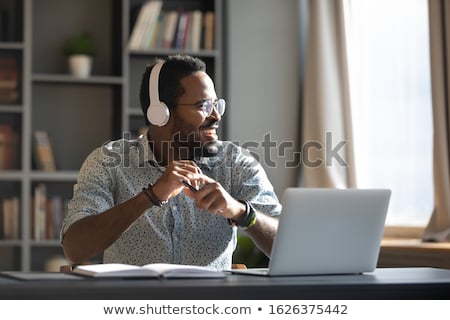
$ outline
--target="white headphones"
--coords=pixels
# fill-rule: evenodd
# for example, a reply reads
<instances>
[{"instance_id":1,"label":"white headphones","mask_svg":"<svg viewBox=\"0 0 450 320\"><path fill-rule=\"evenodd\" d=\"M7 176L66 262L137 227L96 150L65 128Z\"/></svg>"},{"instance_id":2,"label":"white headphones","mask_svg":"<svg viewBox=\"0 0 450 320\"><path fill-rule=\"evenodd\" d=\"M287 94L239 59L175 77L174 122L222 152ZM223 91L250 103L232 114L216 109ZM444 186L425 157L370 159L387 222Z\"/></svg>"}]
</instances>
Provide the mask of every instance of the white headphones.
<instances>
[{"instance_id":1,"label":"white headphones","mask_svg":"<svg viewBox=\"0 0 450 320\"><path fill-rule=\"evenodd\" d=\"M165 103L159 100L159 77L160 71L165 61L162 61L153 66L149 79L149 92L150 104L147 110L147 118L150 123L154 125L161 126L166 125L170 117L169 109Z\"/></svg>"}]
</instances>

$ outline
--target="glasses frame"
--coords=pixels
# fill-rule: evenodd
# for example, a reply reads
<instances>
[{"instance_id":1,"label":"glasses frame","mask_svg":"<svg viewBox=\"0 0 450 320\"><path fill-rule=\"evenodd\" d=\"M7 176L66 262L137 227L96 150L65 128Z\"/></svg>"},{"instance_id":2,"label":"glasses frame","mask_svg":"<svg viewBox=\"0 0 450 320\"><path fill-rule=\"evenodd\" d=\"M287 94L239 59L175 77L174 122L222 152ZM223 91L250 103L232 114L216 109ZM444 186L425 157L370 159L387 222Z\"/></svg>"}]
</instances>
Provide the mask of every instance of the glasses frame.
<instances>
[{"instance_id":1,"label":"glasses frame","mask_svg":"<svg viewBox=\"0 0 450 320\"><path fill-rule=\"evenodd\" d=\"M212 115L213 109L215 109L219 115L223 115L225 111L226 107L226 103L225 99L217 99L213 101L213 99L205 99L196 103L188 104L189 103L180 104L180 103L176 105L196 106L202 108L202 112L204 113L205 117L208 117Z\"/></svg>"}]
</instances>

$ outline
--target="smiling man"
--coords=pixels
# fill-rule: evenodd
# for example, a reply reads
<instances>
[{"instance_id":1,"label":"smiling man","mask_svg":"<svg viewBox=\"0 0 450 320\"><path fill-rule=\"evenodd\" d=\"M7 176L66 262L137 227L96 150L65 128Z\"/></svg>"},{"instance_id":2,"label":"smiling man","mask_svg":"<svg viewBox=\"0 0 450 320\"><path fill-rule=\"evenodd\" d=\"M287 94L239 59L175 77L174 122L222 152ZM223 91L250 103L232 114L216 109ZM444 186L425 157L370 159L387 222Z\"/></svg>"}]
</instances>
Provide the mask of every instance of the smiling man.
<instances>
[{"instance_id":1,"label":"smiling man","mask_svg":"<svg viewBox=\"0 0 450 320\"><path fill-rule=\"evenodd\" d=\"M148 130L136 140L124 139L110 142L92 152L85 161L81 169L61 232L61 241L67 258L74 263L81 263L101 254L105 263L117 262L140 265L159 262L207 266L219 270L231 268L233 252L237 243L237 227L243 228L262 251L269 257L277 227L276 215L280 214L281 206L262 167L249 153L228 141L219 141L217 133L226 105L225 100L217 97L212 79L208 76L204 62L194 57L176 55L147 66L141 82L140 99Z\"/></svg>"}]
</instances>

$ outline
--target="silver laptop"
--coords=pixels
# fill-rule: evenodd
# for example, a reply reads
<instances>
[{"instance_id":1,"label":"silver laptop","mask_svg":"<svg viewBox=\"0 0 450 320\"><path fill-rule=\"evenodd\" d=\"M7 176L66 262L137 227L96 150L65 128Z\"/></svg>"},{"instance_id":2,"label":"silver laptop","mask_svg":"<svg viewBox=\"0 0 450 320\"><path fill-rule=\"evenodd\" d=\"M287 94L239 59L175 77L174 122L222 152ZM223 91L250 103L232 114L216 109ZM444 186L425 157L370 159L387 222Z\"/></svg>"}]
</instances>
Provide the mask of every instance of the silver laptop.
<instances>
[{"instance_id":1,"label":"silver laptop","mask_svg":"<svg viewBox=\"0 0 450 320\"><path fill-rule=\"evenodd\" d=\"M281 214L277 233L273 246L268 268L259 269L233 270L234 273L275 276L335 274L355 274L373 271L376 267L391 191L386 189L338 189L316 188L287 188L284 193L282 199L283 209Z\"/></svg>"}]
</instances>

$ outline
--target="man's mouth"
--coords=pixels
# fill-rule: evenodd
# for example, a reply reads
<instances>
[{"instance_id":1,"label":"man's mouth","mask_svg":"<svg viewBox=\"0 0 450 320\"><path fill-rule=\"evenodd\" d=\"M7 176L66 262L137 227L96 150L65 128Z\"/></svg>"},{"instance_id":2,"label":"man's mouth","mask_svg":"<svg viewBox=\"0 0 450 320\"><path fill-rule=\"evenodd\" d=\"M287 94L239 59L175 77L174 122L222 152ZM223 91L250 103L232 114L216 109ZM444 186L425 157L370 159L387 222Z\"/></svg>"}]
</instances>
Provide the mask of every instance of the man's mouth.
<instances>
[{"instance_id":1,"label":"man's mouth","mask_svg":"<svg viewBox=\"0 0 450 320\"><path fill-rule=\"evenodd\" d=\"M209 126L200 128L200 132L202 136L207 138L209 140L212 138L217 139L217 132L218 124L216 124Z\"/></svg>"},{"instance_id":2,"label":"man's mouth","mask_svg":"<svg viewBox=\"0 0 450 320\"><path fill-rule=\"evenodd\" d=\"M205 128L207 129L202 129L201 131L202 135L207 136L216 135L217 133L216 134L216 129L214 128Z\"/></svg>"}]
</instances>

